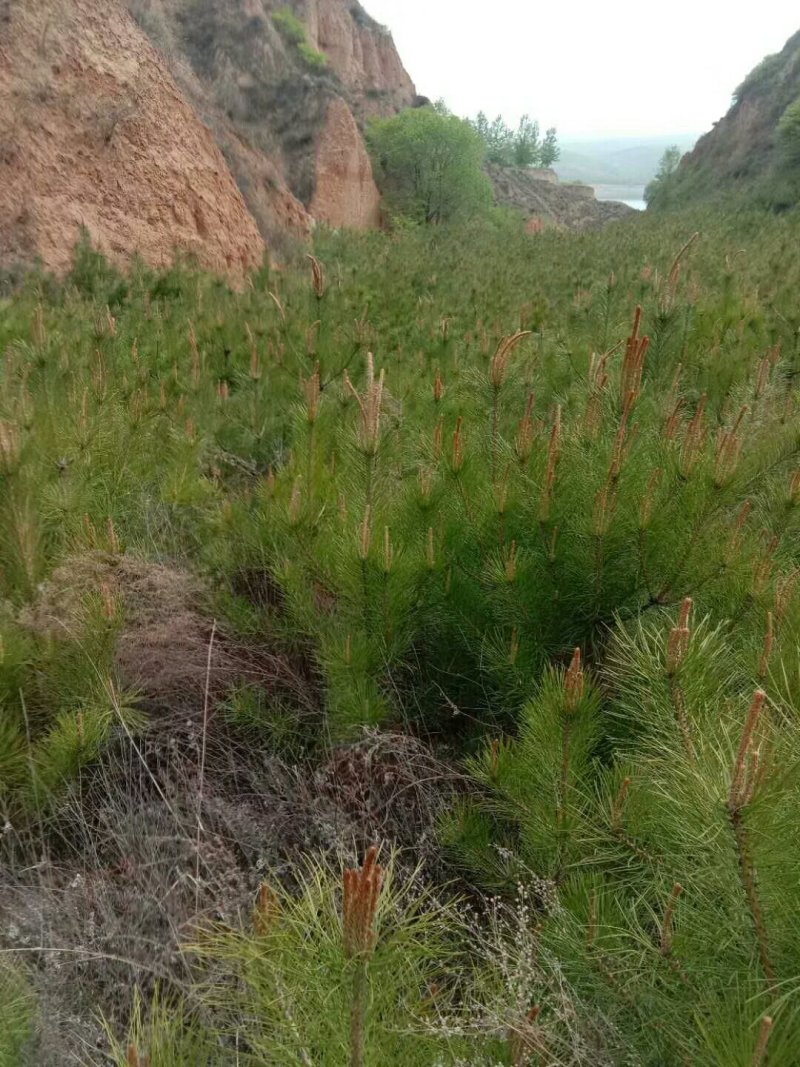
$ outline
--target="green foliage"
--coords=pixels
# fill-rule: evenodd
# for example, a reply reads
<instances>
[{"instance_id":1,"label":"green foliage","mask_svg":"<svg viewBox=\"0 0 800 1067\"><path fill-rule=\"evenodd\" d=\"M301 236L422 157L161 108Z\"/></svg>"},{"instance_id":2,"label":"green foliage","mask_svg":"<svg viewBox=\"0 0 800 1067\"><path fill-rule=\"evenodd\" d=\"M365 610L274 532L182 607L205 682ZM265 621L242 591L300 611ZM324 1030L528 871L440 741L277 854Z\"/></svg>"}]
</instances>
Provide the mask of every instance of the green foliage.
<instances>
[{"instance_id":1,"label":"green foliage","mask_svg":"<svg viewBox=\"0 0 800 1067\"><path fill-rule=\"evenodd\" d=\"M753 70L735 92L732 106L726 117L702 138L680 168L656 181L647 189L648 204L657 209L672 209L698 202L716 203L719 210L736 210L744 201L777 212L785 212L800 203L800 156L795 149L797 139L793 132L792 109L800 90L800 34L795 33L778 54L768 56Z\"/></svg>"},{"instance_id":2,"label":"green foliage","mask_svg":"<svg viewBox=\"0 0 800 1067\"><path fill-rule=\"evenodd\" d=\"M309 43L305 41L299 44L298 49L299 54L310 67L322 70L327 67L327 57L322 53L314 49Z\"/></svg>"},{"instance_id":3,"label":"green foliage","mask_svg":"<svg viewBox=\"0 0 800 1067\"><path fill-rule=\"evenodd\" d=\"M556 128L549 128L546 133L541 145L539 153L539 162L542 167L551 167L560 157L561 151L557 141Z\"/></svg>"},{"instance_id":4,"label":"green foliage","mask_svg":"<svg viewBox=\"0 0 800 1067\"><path fill-rule=\"evenodd\" d=\"M778 125L778 135L787 159L794 163L800 163L800 97L785 108Z\"/></svg>"},{"instance_id":5,"label":"green foliage","mask_svg":"<svg viewBox=\"0 0 800 1067\"><path fill-rule=\"evenodd\" d=\"M297 894L270 893L264 897L270 914L257 916L255 930L208 932L195 947L199 955L235 978L235 983L223 982L208 992L215 1012L232 1035L239 1032L259 1063L319 1062L344 1067L358 1061L351 1059L351 1012L356 972L365 965L369 994L364 1028L365 1066L399 1062L427 1067L449 1051L448 1063L460 1044L465 1052L469 1046L447 1034L437 1033L432 1014L431 990L444 983L458 964L459 923L455 909L439 905L419 887L385 885L376 922L375 950L366 963L346 951L336 883L328 870L313 864L297 872L301 882ZM447 1011L448 994L444 988L435 1010L440 1014Z\"/></svg>"},{"instance_id":6,"label":"green foliage","mask_svg":"<svg viewBox=\"0 0 800 1067\"><path fill-rule=\"evenodd\" d=\"M677 170L681 160L681 152L678 146L670 146L665 151L662 157L655 177L646 187L644 197L648 205L664 206L668 202L669 196L670 180Z\"/></svg>"},{"instance_id":7,"label":"green foliage","mask_svg":"<svg viewBox=\"0 0 800 1067\"><path fill-rule=\"evenodd\" d=\"M374 1062L513 1062L508 1033L538 1004L536 1039L552 1062L643 1063L751 1063L763 1015L773 1017L769 1062L790 1067L797 1046L795 921L797 796L800 495L798 415L800 220L746 209L638 218L594 234L525 233L519 219L492 212L447 225L443 219L478 213L397 194L409 217L443 222L380 233L317 233L314 266L261 274L239 293L183 264L158 276L138 265L124 282L87 248L65 283L36 276L0 307L0 599L0 819L46 813L117 729L139 729L133 697L118 694L115 651L126 621L102 590L83 587L78 559L134 556L175 562L206 575L242 642L259 632L302 656L316 707L303 721L282 696L252 685L230 692L219 714L254 746L296 759L375 723L420 733L456 760L472 782L445 829L451 852L477 884L503 894L503 909L525 888L528 940L480 914L465 931L449 907L388 894L376 953L370 1027ZM236 1047L269 1063L313 1044L312 1063L345 1057L349 962L341 947L337 880L298 861L297 894L281 896L281 920L269 935L221 930L209 937L184 1016L141 1010L135 1041L165 1048L163 1062L209 1062ZM484 145L460 119L425 108L393 121L384 145L431 143L434 130L468 149L454 173L478 174ZM430 984L444 990L435 1026L424 1012ZM747 728L756 687L768 694Z\"/></svg>"},{"instance_id":8,"label":"green foliage","mask_svg":"<svg viewBox=\"0 0 800 1067\"><path fill-rule=\"evenodd\" d=\"M740 101L748 95L766 95L774 88L776 80L780 75L784 64L784 57L780 54L772 54L765 57L747 76L734 92L734 101Z\"/></svg>"},{"instance_id":9,"label":"green foliage","mask_svg":"<svg viewBox=\"0 0 800 1067\"><path fill-rule=\"evenodd\" d=\"M124 1041L118 1041L111 1024L105 1023L110 1045L111 1062L118 1067L129 1067L133 1064L147 1064L151 1067L185 1067L190 1064L200 1067L222 1067L228 1060L228 1054L221 1045L218 1033L189 1011L181 999L163 997L157 986L148 1003L144 1003L140 990L135 991L128 1032Z\"/></svg>"},{"instance_id":10,"label":"green foliage","mask_svg":"<svg viewBox=\"0 0 800 1067\"><path fill-rule=\"evenodd\" d=\"M327 56L313 48L308 40L305 24L294 13L290 8L285 7L279 9L273 13L272 18L274 23L285 40L296 48L298 53L309 67L319 69L325 69L327 65Z\"/></svg>"},{"instance_id":11,"label":"green foliage","mask_svg":"<svg viewBox=\"0 0 800 1067\"><path fill-rule=\"evenodd\" d=\"M30 1038L36 1012L36 1003L33 993L23 975L12 969L6 963L0 963L0 1067L18 1067Z\"/></svg>"},{"instance_id":12,"label":"green foliage","mask_svg":"<svg viewBox=\"0 0 800 1067\"><path fill-rule=\"evenodd\" d=\"M300 20L289 7L283 7L274 12L272 16L273 21L287 41L292 44L297 45L306 42L307 38L305 24Z\"/></svg>"},{"instance_id":13,"label":"green foliage","mask_svg":"<svg viewBox=\"0 0 800 1067\"><path fill-rule=\"evenodd\" d=\"M569 673L549 676L536 703L525 712L519 738L500 746L493 744L473 764L486 790L486 809L502 822L519 866L551 876L565 911L555 911L543 924L542 941L566 963L565 976L606 1012L645 1062L750 1063L762 1017L773 1018L770 1062L790 1064L800 1035L800 1018L794 998L782 996L799 950L790 902L800 867L783 848L798 801L798 738L777 699L771 712L752 718L764 697L751 695L767 668L739 634L693 619L684 609L680 620L658 619L618 628L604 657L605 701L585 678L581 699L570 701ZM452 839L462 839L475 862L474 828L464 816ZM759 758L769 759L772 771L761 772Z\"/></svg>"},{"instance_id":14,"label":"green foliage","mask_svg":"<svg viewBox=\"0 0 800 1067\"><path fill-rule=\"evenodd\" d=\"M404 111L392 118L373 121L368 128L367 137L379 184L393 213L416 222L437 224L467 218L486 210L491 202L491 188L481 169L483 150L482 141L466 121L429 107Z\"/></svg>"},{"instance_id":15,"label":"green foliage","mask_svg":"<svg viewBox=\"0 0 800 1067\"><path fill-rule=\"evenodd\" d=\"M508 126L502 116L498 116L490 122L484 112L479 112L471 124L485 144L487 162L503 166L534 167L550 167L558 158L560 153L554 128L547 129L544 139L540 138L539 124L526 114L522 116L516 130Z\"/></svg>"}]
</instances>

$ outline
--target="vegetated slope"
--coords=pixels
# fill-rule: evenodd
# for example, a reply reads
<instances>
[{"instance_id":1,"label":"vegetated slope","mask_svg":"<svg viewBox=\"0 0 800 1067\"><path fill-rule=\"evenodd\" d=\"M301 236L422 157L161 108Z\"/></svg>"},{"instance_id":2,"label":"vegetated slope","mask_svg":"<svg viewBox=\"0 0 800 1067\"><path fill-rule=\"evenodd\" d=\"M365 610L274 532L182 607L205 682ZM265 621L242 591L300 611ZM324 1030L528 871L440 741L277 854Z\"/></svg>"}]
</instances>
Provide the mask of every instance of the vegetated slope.
<instances>
[{"instance_id":1,"label":"vegetated slope","mask_svg":"<svg viewBox=\"0 0 800 1067\"><path fill-rule=\"evenodd\" d=\"M656 207L678 204L717 195L721 191L742 191L756 195L764 202L776 207L788 207L800 201L800 132L786 128L788 114L794 106L800 113L800 31L791 37L780 52L766 57L745 79L736 90L731 108L682 160L672 178L655 191L651 202Z\"/></svg>"},{"instance_id":2,"label":"vegetated slope","mask_svg":"<svg viewBox=\"0 0 800 1067\"><path fill-rule=\"evenodd\" d=\"M193 254L204 267L239 276L261 263L265 245L213 137L197 118L168 73L161 58L117 1L55 0L46 6L13 0L5 10L0 47L0 260L5 267L37 258L56 271L68 267L81 226L114 263L127 262L135 251L156 267L169 264L177 249Z\"/></svg>"},{"instance_id":3,"label":"vegetated slope","mask_svg":"<svg viewBox=\"0 0 800 1067\"><path fill-rule=\"evenodd\" d=\"M598 201L591 186L571 183L560 183L552 172L553 178L544 178L533 169L490 165L486 168L493 186L496 203L522 211L528 217L569 229L580 230L597 228L607 222L635 215L634 209L615 201Z\"/></svg>"},{"instance_id":4,"label":"vegetated slope","mask_svg":"<svg viewBox=\"0 0 800 1067\"><path fill-rule=\"evenodd\" d=\"M0 641L0 991L30 984L42 1021L34 1030L0 998L0 1051L26 1040L35 1066L109 1062L99 1012L121 1040L112 1062L230 1065L232 1049L255 1063L351 1064L351 1019L368 1011L366 1064L518 1063L529 1048L568 1067L629 1063L753 1066L796 1067L800 1025L791 984L800 969L796 908L800 743L798 308L800 217L753 212L639 217L595 233L526 232L510 212L454 226L316 234L314 263L269 274L240 293L186 269L119 277L84 247L64 286L38 277L0 305ZM374 841L397 847L395 887L423 862L422 929L387 884L357 956L343 938L341 874ZM457 875L478 906L449 921L437 907ZM126 1027L135 990L145 998L142 1018ZM353 964L370 972L366 1008ZM401 896L417 907L420 886Z\"/></svg>"},{"instance_id":5,"label":"vegetated slope","mask_svg":"<svg viewBox=\"0 0 800 1067\"><path fill-rule=\"evenodd\" d=\"M369 115L388 115L413 103L416 91L397 54L390 33L368 16L358 3L341 0L310 0L283 5L275 0L236 0L222 5L213 0L127 0L132 14L165 56L176 79L217 138L263 234L279 239L281 230L307 231L312 218L334 226L369 227L379 223L379 197L360 127Z\"/></svg>"}]
</instances>

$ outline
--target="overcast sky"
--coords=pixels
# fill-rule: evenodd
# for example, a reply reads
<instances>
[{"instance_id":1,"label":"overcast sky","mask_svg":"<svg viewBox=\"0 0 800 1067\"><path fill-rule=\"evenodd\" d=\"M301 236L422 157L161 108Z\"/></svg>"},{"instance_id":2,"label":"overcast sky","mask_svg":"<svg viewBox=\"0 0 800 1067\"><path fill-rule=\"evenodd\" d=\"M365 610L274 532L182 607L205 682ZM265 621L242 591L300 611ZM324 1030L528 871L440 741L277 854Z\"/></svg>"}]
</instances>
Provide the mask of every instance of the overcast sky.
<instances>
[{"instance_id":1,"label":"overcast sky","mask_svg":"<svg viewBox=\"0 0 800 1067\"><path fill-rule=\"evenodd\" d=\"M729 108L732 91L764 55L780 50L788 37L800 28L800 5L794 0L726 0L604 0L362 0L370 15L390 27L402 58L420 93L436 98L441 96L458 114L501 113L511 122L526 110L544 126L556 125L561 140L591 136L632 136L703 132Z\"/></svg>"}]
</instances>

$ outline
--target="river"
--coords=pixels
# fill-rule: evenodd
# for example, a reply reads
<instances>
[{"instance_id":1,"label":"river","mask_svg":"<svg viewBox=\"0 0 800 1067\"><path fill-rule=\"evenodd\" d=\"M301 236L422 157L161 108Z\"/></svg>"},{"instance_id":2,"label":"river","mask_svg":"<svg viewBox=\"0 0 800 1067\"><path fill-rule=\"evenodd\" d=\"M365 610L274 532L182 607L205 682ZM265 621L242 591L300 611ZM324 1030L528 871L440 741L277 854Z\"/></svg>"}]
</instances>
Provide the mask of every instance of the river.
<instances>
[{"instance_id":1,"label":"river","mask_svg":"<svg viewBox=\"0 0 800 1067\"><path fill-rule=\"evenodd\" d=\"M598 184L593 186L597 199L603 201L614 201L621 202L639 211L645 211L646 203L644 199L644 189L640 186Z\"/></svg>"}]
</instances>

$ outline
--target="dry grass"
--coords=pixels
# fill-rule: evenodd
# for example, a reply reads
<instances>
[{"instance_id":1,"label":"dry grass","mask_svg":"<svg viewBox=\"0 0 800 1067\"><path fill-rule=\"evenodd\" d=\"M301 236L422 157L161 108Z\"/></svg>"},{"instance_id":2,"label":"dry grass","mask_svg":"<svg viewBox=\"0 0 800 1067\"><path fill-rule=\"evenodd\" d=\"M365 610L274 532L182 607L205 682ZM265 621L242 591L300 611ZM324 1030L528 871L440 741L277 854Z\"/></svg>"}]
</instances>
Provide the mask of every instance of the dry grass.
<instances>
[{"instance_id":1,"label":"dry grass","mask_svg":"<svg viewBox=\"0 0 800 1067\"><path fill-rule=\"evenodd\" d=\"M115 663L121 686L141 693L143 706L151 713L199 714L203 711L207 682L212 701L217 702L236 685L254 684L280 688L302 699L309 679L300 677L288 659L261 645L248 645L218 629L209 666L209 647L214 621L209 612L206 592L200 581L186 571L128 556L94 552L70 558L42 589L36 602L22 613L21 622L32 631L56 639L77 639L80 635L86 599L90 594L102 596L123 618L115 653Z\"/></svg>"},{"instance_id":2,"label":"dry grass","mask_svg":"<svg viewBox=\"0 0 800 1067\"><path fill-rule=\"evenodd\" d=\"M352 862L363 853L363 843L377 838L407 847L409 871L421 857L435 860L434 823L457 784L457 778L414 739L369 732L349 748L338 750L314 772L251 751L215 722L209 732L202 792L200 786L201 722L175 719L167 730L163 724L139 741L123 740L77 784L50 823L27 837L6 834L0 865L0 948L30 965L42 1009L34 1055L37 1067L103 1064L106 1034L97 1014L102 1011L116 1029L124 1027L137 986L148 999L157 984L166 991L189 992L191 962L180 947L200 922L247 923L263 877L292 887L299 853L328 856L332 863Z\"/></svg>"}]
</instances>

